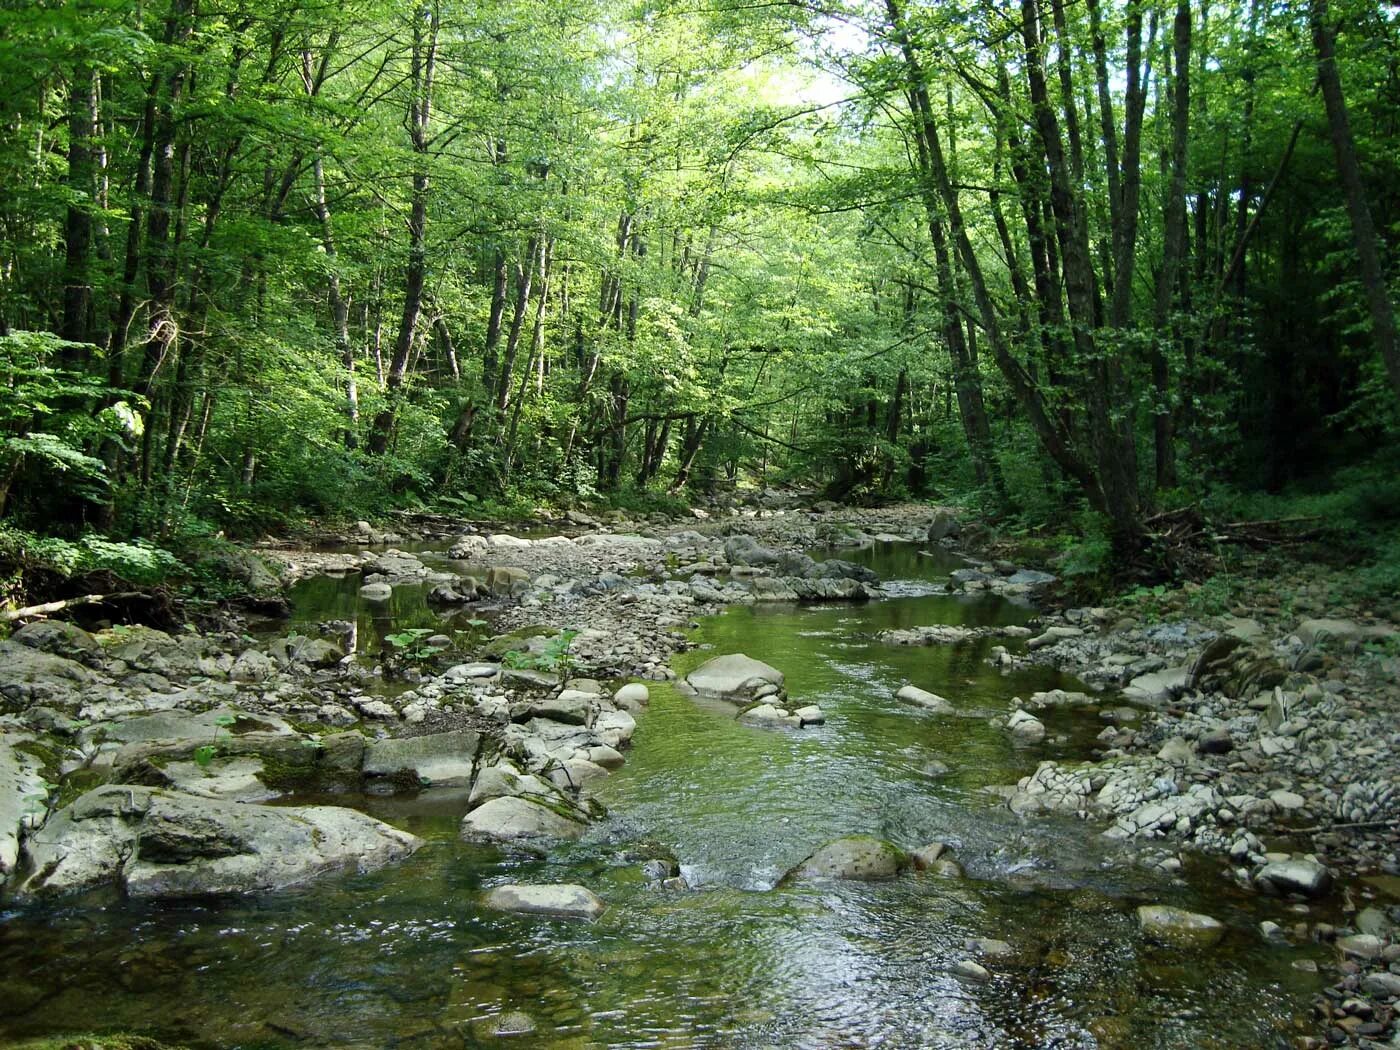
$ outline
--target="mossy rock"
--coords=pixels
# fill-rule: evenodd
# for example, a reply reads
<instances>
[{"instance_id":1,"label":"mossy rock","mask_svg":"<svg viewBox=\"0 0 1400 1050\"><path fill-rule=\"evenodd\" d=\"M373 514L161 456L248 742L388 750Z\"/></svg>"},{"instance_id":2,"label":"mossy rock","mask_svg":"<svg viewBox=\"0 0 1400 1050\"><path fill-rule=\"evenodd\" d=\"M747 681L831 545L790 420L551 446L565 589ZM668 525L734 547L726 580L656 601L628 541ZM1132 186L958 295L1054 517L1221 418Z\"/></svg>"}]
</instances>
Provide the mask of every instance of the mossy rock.
<instances>
[{"instance_id":1,"label":"mossy rock","mask_svg":"<svg viewBox=\"0 0 1400 1050\"><path fill-rule=\"evenodd\" d=\"M493 638L479 650L479 655L488 659L502 660L508 653L529 651L531 641L538 639L551 639L561 634L558 629L542 625L529 625Z\"/></svg>"},{"instance_id":2,"label":"mossy rock","mask_svg":"<svg viewBox=\"0 0 1400 1050\"><path fill-rule=\"evenodd\" d=\"M868 881L891 878L909 866L910 860L906 852L891 843L871 836L857 835L835 840L819 848L788 873L787 880L821 880L834 879Z\"/></svg>"}]
</instances>

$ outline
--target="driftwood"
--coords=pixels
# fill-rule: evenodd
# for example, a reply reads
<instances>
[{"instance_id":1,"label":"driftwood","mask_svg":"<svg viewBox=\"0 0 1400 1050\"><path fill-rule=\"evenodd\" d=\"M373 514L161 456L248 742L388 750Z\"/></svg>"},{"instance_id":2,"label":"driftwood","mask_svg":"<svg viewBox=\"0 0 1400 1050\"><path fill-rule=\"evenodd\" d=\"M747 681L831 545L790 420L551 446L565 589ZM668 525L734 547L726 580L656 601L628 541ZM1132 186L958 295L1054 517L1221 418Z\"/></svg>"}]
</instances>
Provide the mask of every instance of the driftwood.
<instances>
[{"instance_id":1,"label":"driftwood","mask_svg":"<svg viewBox=\"0 0 1400 1050\"><path fill-rule=\"evenodd\" d=\"M0 622L9 622L46 616L72 607L91 604L102 604L150 596L141 591L129 591L104 594L91 594L39 604L13 610L0 610Z\"/></svg>"},{"instance_id":2,"label":"driftwood","mask_svg":"<svg viewBox=\"0 0 1400 1050\"><path fill-rule=\"evenodd\" d=\"M1316 834L1337 830L1350 829L1375 829L1395 827L1400 829L1400 818L1387 818L1374 820L1355 822L1342 822L1316 825L1311 827L1293 828L1282 825L1275 826L1277 832L1289 835Z\"/></svg>"}]
</instances>

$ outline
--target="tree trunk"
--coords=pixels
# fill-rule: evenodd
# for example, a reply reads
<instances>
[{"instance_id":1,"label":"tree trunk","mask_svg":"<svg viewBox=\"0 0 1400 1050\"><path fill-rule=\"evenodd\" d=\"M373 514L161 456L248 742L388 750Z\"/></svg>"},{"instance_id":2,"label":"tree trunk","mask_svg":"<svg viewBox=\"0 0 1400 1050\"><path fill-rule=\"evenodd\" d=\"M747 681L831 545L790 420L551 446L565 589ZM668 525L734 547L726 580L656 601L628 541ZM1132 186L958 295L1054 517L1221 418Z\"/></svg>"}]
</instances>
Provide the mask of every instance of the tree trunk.
<instances>
[{"instance_id":1,"label":"tree trunk","mask_svg":"<svg viewBox=\"0 0 1400 1050\"><path fill-rule=\"evenodd\" d=\"M412 149L422 166L413 174L409 226L409 254L405 277L404 304L389 368L385 377L386 405L375 417L369 447L378 456L387 450L394 429L398 399L405 381L408 364L421 311L426 270L426 234L429 179L426 160L431 144L429 137L439 29L439 6L436 0L415 11L408 120Z\"/></svg>"},{"instance_id":2,"label":"tree trunk","mask_svg":"<svg viewBox=\"0 0 1400 1050\"><path fill-rule=\"evenodd\" d=\"M89 263L93 225L93 210L97 204L96 169L93 158L92 141L98 118L97 79L94 70L80 66L75 72L70 88L69 113L68 186L70 195L65 224L65 256L62 337L79 343L90 341L90 318L92 307L92 287ZM73 348L65 348L62 358L69 367L81 366L83 354Z\"/></svg>"},{"instance_id":3,"label":"tree trunk","mask_svg":"<svg viewBox=\"0 0 1400 1050\"><path fill-rule=\"evenodd\" d=\"M1184 256L1186 235L1186 172L1190 109L1190 59L1192 24L1189 0L1178 0L1173 33L1173 58L1175 67L1172 82L1170 172L1164 203L1163 261L1158 273L1154 309L1152 372L1155 394L1154 431L1156 485L1159 490L1173 488L1177 484L1169 365L1164 348L1168 335L1170 309Z\"/></svg>"},{"instance_id":4,"label":"tree trunk","mask_svg":"<svg viewBox=\"0 0 1400 1050\"><path fill-rule=\"evenodd\" d=\"M1394 311L1381 262L1377 236L1366 195L1335 54L1335 34L1328 22L1327 0L1309 0L1309 13L1318 64L1318 79L1323 93L1333 147L1353 234L1353 244L1358 257L1359 271L1370 315L1372 336L1384 364L1396 397L1400 399L1400 353Z\"/></svg>"}]
</instances>

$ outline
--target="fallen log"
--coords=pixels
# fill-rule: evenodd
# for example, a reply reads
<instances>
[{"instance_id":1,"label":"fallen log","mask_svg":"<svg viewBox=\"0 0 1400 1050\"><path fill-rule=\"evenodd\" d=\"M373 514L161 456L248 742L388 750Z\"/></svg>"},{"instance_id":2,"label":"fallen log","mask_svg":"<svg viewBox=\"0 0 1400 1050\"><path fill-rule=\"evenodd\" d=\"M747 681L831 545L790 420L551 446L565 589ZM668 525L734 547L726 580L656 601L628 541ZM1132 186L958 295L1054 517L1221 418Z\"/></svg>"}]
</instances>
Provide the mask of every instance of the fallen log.
<instances>
[{"instance_id":1,"label":"fallen log","mask_svg":"<svg viewBox=\"0 0 1400 1050\"><path fill-rule=\"evenodd\" d=\"M48 602L13 610L0 610L0 622L13 622L18 620L42 617L76 606L92 604L104 604L114 601L127 600L145 596L143 591L129 591L106 594L92 594Z\"/></svg>"}]
</instances>

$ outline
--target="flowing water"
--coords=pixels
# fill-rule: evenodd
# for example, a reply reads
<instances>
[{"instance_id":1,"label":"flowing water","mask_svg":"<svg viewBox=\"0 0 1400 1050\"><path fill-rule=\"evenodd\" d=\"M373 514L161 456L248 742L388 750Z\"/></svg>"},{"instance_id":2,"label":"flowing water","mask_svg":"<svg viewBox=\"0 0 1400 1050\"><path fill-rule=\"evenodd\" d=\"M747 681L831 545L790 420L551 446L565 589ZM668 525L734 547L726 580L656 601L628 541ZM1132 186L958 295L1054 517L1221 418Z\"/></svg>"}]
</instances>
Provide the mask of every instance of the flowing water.
<instances>
[{"instance_id":1,"label":"flowing water","mask_svg":"<svg viewBox=\"0 0 1400 1050\"><path fill-rule=\"evenodd\" d=\"M1082 757L1101 724L1091 712L1052 714L1046 746L1017 751L989 721L1013 696L1066 683L1045 669L1002 676L982 662L992 641L931 648L887 648L870 637L881 629L937 623L980 625L1024 622L1031 610L997 598L970 599L928 593L948 566L905 546L864 555L902 597L861 606L731 608L694 632L704 647L676 659L682 674L717 652L741 651L785 670L791 695L824 707L826 725L794 732L741 727L731 714L656 685L624 768L605 783L603 798L613 814L584 841L534 861L458 841L462 793L428 791L414 798L337 798L426 838L429 844L404 865L264 899L202 904L70 903L0 912L0 1039L78 1030L127 1029L208 1047L464 1047L501 1045L492 1027L515 1010L528 1014L536 1030L503 1041L517 1047L1283 1047L1318 980L1290 966L1299 955L1265 947L1254 928L1261 917L1286 921L1285 907L1231 894L1218 872L1204 870L1182 884L1139 867L1078 820L1018 820L982 788L1016 781L1044 757ZM781 874L821 843L847 833L870 833L909 847L944 840L967 870L964 880L912 874L887 882L779 885ZM611 905L594 924L496 914L478 906L481 890L502 881L583 882ZM1159 900L1210 912L1232 927L1224 943L1202 957L1146 945L1135 926L1134 905ZM1009 941L1015 957L990 963L991 982L966 983L951 972L975 936ZM316 584L298 595L304 620L359 614L345 584ZM663 892L644 885L639 862L657 853L651 842L674 852L695 889ZM907 681L953 699L956 715L932 716L892 696ZM411 592L381 625L415 626ZM950 768L943 776L926 772L935 759Z\"/></svg>"}]
</instances>

